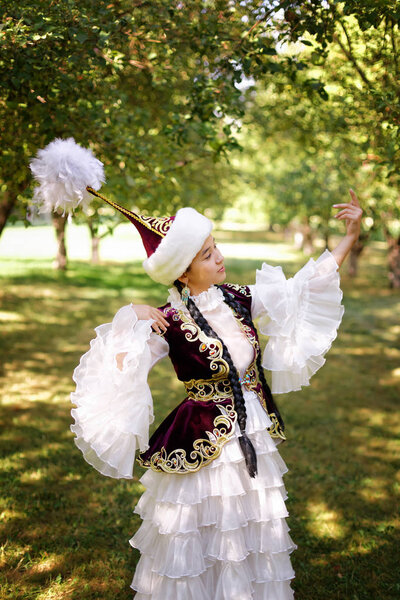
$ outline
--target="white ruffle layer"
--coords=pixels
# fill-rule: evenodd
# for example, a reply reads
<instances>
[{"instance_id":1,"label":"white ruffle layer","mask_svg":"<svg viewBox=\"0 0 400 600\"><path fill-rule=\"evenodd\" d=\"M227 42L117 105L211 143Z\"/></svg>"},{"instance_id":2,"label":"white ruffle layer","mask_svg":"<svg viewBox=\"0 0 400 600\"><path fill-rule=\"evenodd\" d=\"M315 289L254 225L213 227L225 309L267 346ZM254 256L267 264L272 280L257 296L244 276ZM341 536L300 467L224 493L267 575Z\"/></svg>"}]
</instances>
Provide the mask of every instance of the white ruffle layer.
<instances>
[{"instance_id":1,"label":"white ruffle layer","mask_svg":"<svg viewBox=\"0 0 400 600\"><path fill-rule=\"evenodd\" d=\"M76 391L71 394L71 400L78 407L70 411L76 423L70 427L76 435L75 442L82 452L86 461L103 474L117 478L131 478L136 449L146 450L148 446L149 425L153 420L153 405L150 389L147 383L147 377L152 361L151 351L148 343L151 333L151 321L139 321L133 308L129 305L120 309L115 316L112 323L103 324L95 329L97 336L90 342L90 350L81 357L80 363L74 371L73 378L76 383ZM121 371L117 365L116 358L119 353L125 353Z\"/></svg>"},{"instance_id":2,"label":"white ruffle layer","mask_svg":"<svg viewBox=\"0 0 400 600\"><path fill-rule=\"evenodd\" d=\"M311 376L325 363L324 356L329 349L337 334L344 310L341 304L342 296L338 266L332 254L326 249L317 260L310 259L303 268L298 271L293 278L286 279L281 267L273 267L264 263L261 270L257 270L255 286L251 286L253 301L252 313L254 318L260 317L259 324L260 332L270 337L263 356L263 366L272 372L272 384L271 388L273 393L284 393L298 390L309 384Z\"/></svg>"},{"instance_id":3,"label":"white ruffle layer","mask_svg":"<svg viewBox=\"0 0 400 600\"><path fill-rule=\"evenodd\" d=\"M276 444L266 430L272 423L254 393L244 391L248 416L246 430L256 449L258 462L258 475L254 479L249 477L237 438L233 438L225 444L219 457L197 472L184 475L159 473L148 470L140 480L146 488L135 509L144 522L130 541L141 553L131 587L136 590L136 600L264 600L289 600L294 597L289 581L295 576L290 561L290 554L296 547L289 534L289 528L285 520L288 514L285 504L287 496L282 477L288 470L278 451Z\"/></svg>"},{"instance_id":4,"label":"white ruffle layer","mask_svg":"<svg viewBox=\"0 0 400 600\"><path fill-rule=\"evenodd\" d=\"M145 451L148 446L149 425L153 420L152 398L147 381L148 372L156 362L168 354L169 348L165 340L151 331L152 320L139 321L131 305L119 309L112 322L96 327L96 338L91 342L89 351L83 356L73 375L77 390L70 396L76 408L71 411L75 422L70 428L76 435L75 442L88 462L104 475L119 478L131 478L136 450ZM254 318L260 317L260 331L270 337L263 356L264 367L272 371L272 391L277 394L297 390L309 383L310 378L325 362L324 356L335 337L344 310L340 303L342 298L336 261L330 251L325 251L315 262L312 258L292 279L286 280L281 268L264 264L262 270L257 272L256 284L250 287L252 295L252 313ZM237 323L218 288L212 287L194 299L215 330L222 335L240 373L245 371L253 355L252 347ZM241 460L240 448L229 445L229 463ZM230 480L229 490L235 495L234 485L240 486L235 475L231 479L227 468L224 480ZM171 502L185 502L183 492ZM121 370L117 364L118 355L123 358ZM170 296L171 303L182 301L176 297ZM171 488L171 499L177 489ZM212 462L211 468L220 463ZM265 452L261 447L256 451Z\"/></svg>"}]
</instances>

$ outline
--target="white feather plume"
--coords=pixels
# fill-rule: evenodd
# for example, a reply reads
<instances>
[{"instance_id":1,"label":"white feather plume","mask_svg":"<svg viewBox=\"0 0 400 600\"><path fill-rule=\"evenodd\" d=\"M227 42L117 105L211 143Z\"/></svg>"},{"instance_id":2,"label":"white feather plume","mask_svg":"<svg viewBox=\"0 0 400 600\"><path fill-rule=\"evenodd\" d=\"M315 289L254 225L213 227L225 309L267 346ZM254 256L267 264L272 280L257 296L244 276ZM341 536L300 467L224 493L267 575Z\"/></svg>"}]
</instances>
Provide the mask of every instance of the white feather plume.
<instances>
[{"instance_id":1,"label":"white feather plume","mask_svg":"<svg viewBox=\"0 0 400 600\"><path fill-rule=\"evenodd\" d=\"M91 150L83 147L76 143L74 139L71 137L67 139L57 138L43 149L39 150L36 157L30 161L30 168L35 179L40 185L35 188L33 202L41 213L61 209L66 213L70 213L80 205L86 210L93 196L85 189L87 185L97 191L105 181L103 163L94 156Z\"/></svg>"}]
</instances>

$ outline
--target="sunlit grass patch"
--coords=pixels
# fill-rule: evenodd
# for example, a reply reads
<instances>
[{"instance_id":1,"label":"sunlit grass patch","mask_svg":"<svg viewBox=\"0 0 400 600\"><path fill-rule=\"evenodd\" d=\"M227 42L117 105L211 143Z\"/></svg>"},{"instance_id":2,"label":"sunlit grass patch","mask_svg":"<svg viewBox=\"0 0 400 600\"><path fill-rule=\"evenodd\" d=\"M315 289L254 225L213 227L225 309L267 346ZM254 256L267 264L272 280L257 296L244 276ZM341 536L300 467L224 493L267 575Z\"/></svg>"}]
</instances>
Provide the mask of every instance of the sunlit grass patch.
<instances>
[{"instance_id":1,"label":"sunlit grass patch","mask_svg":"<svg viewBox=\"0 0 400 600\"><path fill-rule=\"evenodd\" d=\"M73 390L72 373L99 323L109 322L118 308L131 301L164 304L167 292L143 275L140 257L135 257L132 246L127 263L114 261L94 266L81 259L73 259L66 274L54 272L50 254L27 258L0 257L1 339L0 379L2 387L1 427L0 514L1 563L0 597L9 600L35 599L120 600L132 597L130 585L138 555L127 543L141 522L132 511L144 488L138 480L144 470L136 467L133 481L116 481L101 476L85 463L69 429L71 423L69 394ZM345 264L341 271L345 311L339 334L327 356L327 362L304 390L275 398L286 422L287 440L279 449L290 470L285 476L291 533L299 548L292 556L296 577L294 584L298 600L397 600L400 596L398 573L399 556L400 422L398 415L400 347L398 336L400 296L387 288L384 248L375 243L362 258L359 276L353 281L347 276ZM263 232L241 232L218 234L227 255L228 280L253 284L255 270L264 261L282 265L289 277L308 260L276 234L267 234L268 243L262 244ZM177 381L168 359L157 365L150 377L156 416L152 431L184 395L183 385ZM125 237L117 252L133 242Z\"/></svg>"}]
</instances>

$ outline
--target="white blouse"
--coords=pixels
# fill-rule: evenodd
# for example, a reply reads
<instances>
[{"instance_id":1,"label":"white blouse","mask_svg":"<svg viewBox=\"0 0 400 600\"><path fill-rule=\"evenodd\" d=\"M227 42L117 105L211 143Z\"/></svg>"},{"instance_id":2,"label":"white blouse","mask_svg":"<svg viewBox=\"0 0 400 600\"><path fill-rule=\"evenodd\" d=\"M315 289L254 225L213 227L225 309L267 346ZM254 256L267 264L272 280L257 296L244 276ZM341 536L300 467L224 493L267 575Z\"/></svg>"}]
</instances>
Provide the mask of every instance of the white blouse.
<instances>
[{"instance_id":1,"label":"white blouse","mask_svg":"<svg viewBox=\"0 0 400 600\"><path fill-rule=\"evenodd\" d=\"M105 475L117 478L131 478L136 448L143 452L148 448L149 426L154 421L152 396L147 382L148 372L159 360L168 354L169 348L166 340L152 331L153 320L139 321L131 304L119 309L111 323L101 325L95 329L96 335L73 374L77 389L70 396L76 408L71 411L76 423L70 427L76 435L75 442L88 462ZM269 337L263 356L263 366L272 372L271 391L275 394L298 390L309 384L310 378L325 362L324 356L335 338L344 310L337 263L330 251L326 250L317 260L311 259L291 278L287 281L281 268L263 264L256 274L256 283L250 287L252 298L252 319L258 319L258 330ZM222 292L214 285L208 290L192 298L211 326L224 341L238 370L242 375L253 359L253 348L234 317L230 308L224 303ZM169 292L168 302L175 308L186 310L176 289L172 288ZM125 353L120 370L117 365L117 354Z\"/></svg>"}]
</instances>

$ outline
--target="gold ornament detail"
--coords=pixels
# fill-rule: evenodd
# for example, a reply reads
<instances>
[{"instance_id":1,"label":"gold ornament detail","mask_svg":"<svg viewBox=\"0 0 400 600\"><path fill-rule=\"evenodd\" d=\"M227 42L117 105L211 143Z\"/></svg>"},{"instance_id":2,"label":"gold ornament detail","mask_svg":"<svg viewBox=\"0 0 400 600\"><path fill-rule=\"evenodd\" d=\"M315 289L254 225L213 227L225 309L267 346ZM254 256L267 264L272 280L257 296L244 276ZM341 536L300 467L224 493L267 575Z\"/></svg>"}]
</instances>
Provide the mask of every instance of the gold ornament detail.
<instances>
[{"instance_id":1,"label":"gold ornament detail","mask_svg":"<svg viewBox=\"0 0 400 600\"><path fill-rule=\"evenodd\" d=\"M215 371L212 378L226 378L229 372L229 364L222 358L223 350L222 344L219 339L208 337L193 319L183 311L177 310L178 320L181 320L180 328L185 334L185 339L190 342L200 341L199 350L201 353L208 351L208 355L207 357L210 362L210 367L211 371Z\"/></svg>"},{"instance_id":2,"label":"gold ornament detail","mask_svg":"<svg viewBox=\"0 0 400 600\"><path fill-rule=\"evenodd\" d=\"M160 451L153 454L150 459L145 461L139 456L136 460L144 467L149 467L153 470L173 474L183 474L195 472L219 456L223 446L233 435L235 430L236 414L232 405L217 405L221 413L214 419L212 432L206 431L207 438L200 438L194 441L193 448L189 456L189 461L185 449L175 449L168 454L163 446Z\"/></svg>"},{"instance_id":3,"label":"gold ornament detail","mask_svg":"<svg viewBox=\"0 0 400 600\"><path fill-rule=\"evenodd\" d=\"M212 400L215 402L219 402L232 396L232 388L229 379L219 379L217 380L213 379L209 380L199 379L190 379L192 380L182 382L184 383L187 395L191 400L206 402Z\"/></svg>"},{"instance_id":4,"label":"gold ornament detail","mask_svg":"<svg viewBox=\"0 0 400 600\"><path fill-rule=\"evenodd\" d=\"M237 284L231 283L224 283L224 287L228 287L238 292L245 297L250 298L251 298L251 294L249 289L248 286L244 285Z\"/></svg>"},{"instance_id":5,"label":"gold ornament detail","mask_svg":"<svg viewBox=\"0 0 400 600\"><path fill-rule=\"evenodd\" d=\"M139 215L140 219L145 226L150 228L161 236L164 237L170 228L172 224L173 220L169 217L153 217L149 216Z\"/></svg>"},{"instance_id":6,"label":"gold ornament detail","mask_svg":"<svg viewBox=\"0 0 400 600\"><path fill-rule=\"evenodd\" d=\"M269 416L272 422L272 425L268 430L271 436L272 437L281 438L282 440L286 440L286 437L279 422L278 418L275 413L270 413Z\"/></svg>"},{"instance_id":7,"label":"gold ornament detail","mask_svg":"<svg viewBox=\"0 0 400 600\"><path fill-rule=\"evenodd\" d=\"M101 199L120 212L129 218L132 218L147 228L161 237L164 237L168 231L173 221L172 221L171 217L155 217L139 215L127 209L108 199L89 186L87 186L86 190L93 195Z\"/></svg>"}]
</instances>

